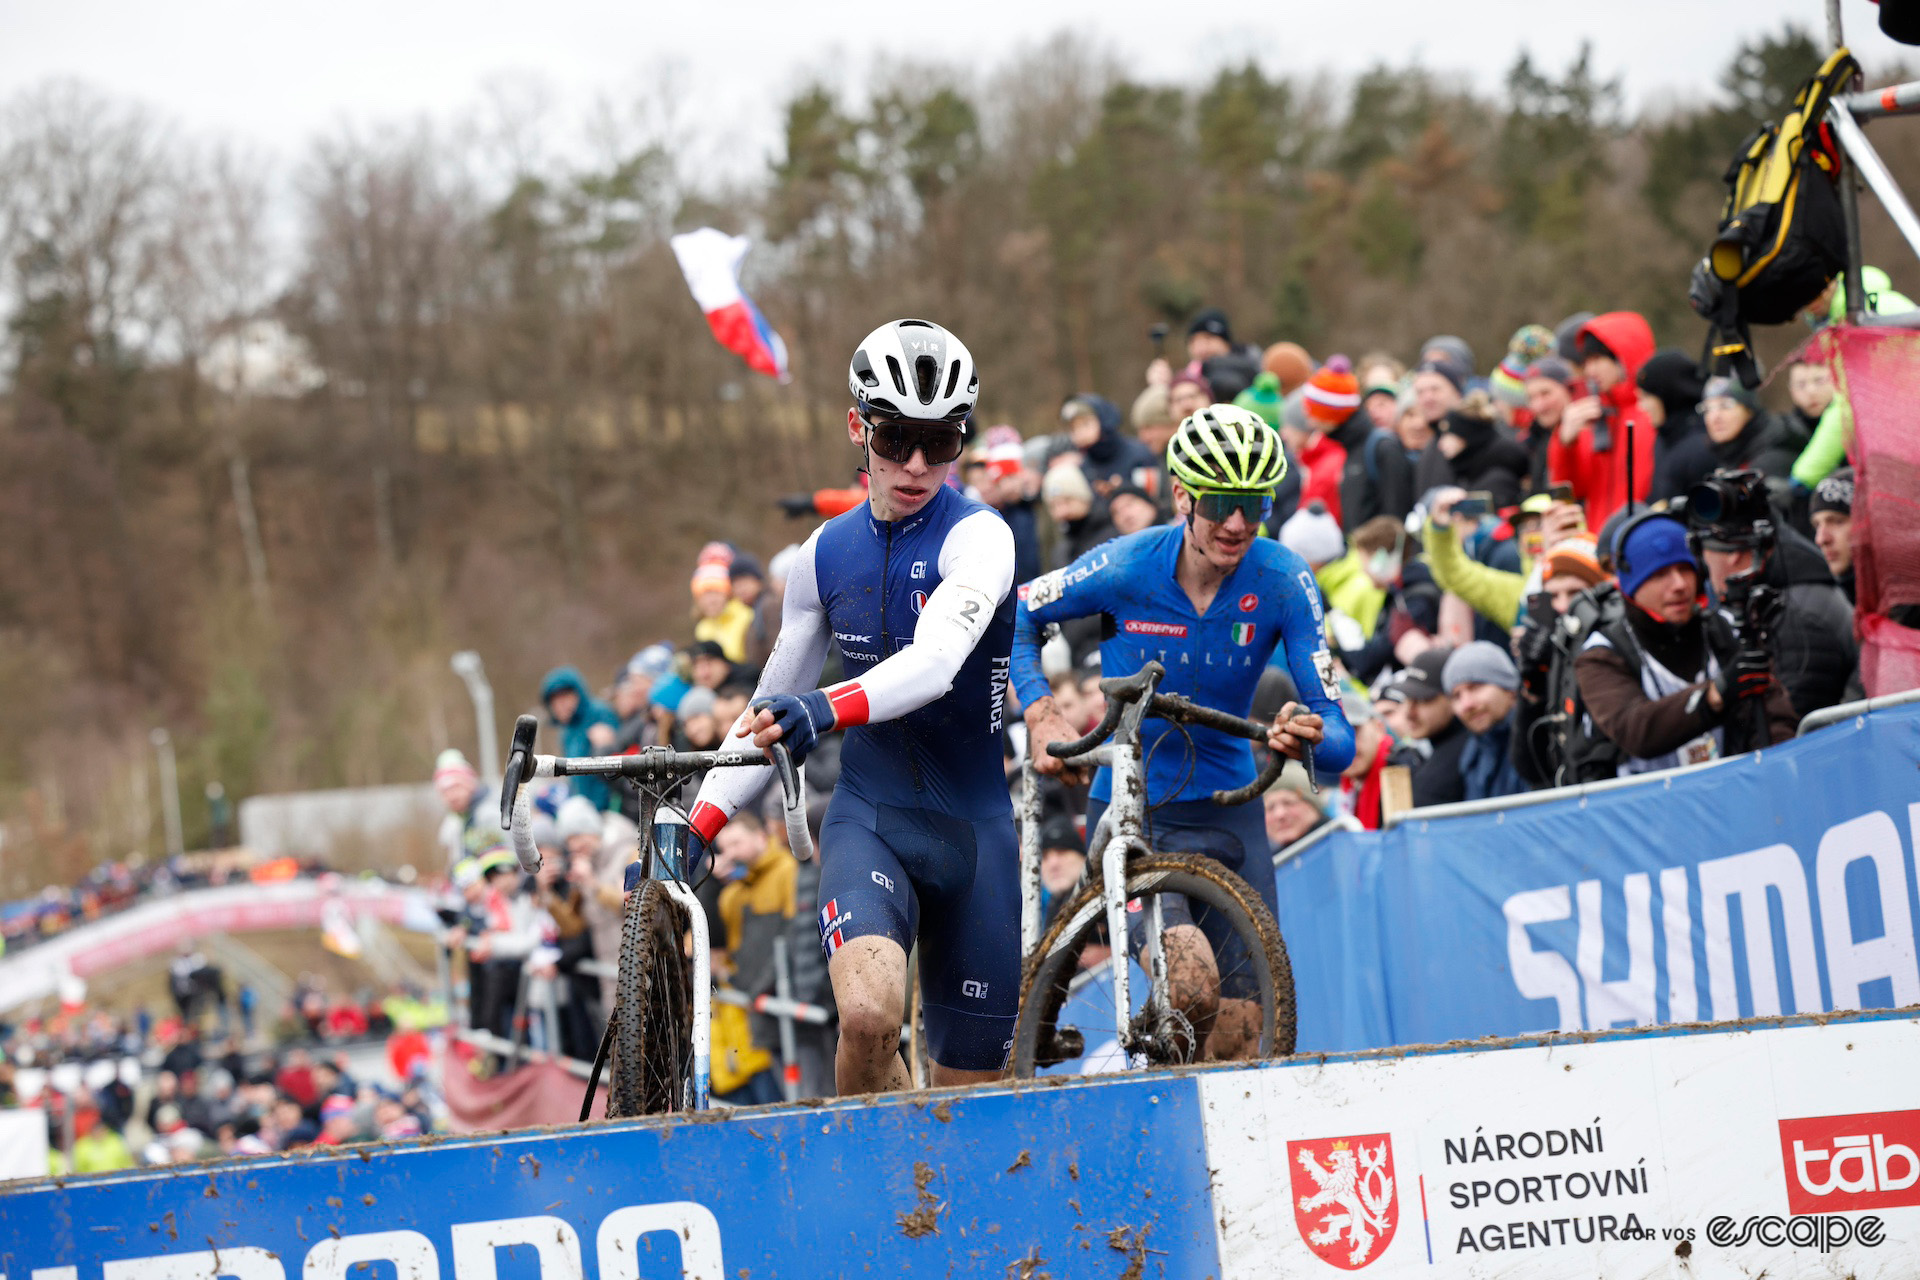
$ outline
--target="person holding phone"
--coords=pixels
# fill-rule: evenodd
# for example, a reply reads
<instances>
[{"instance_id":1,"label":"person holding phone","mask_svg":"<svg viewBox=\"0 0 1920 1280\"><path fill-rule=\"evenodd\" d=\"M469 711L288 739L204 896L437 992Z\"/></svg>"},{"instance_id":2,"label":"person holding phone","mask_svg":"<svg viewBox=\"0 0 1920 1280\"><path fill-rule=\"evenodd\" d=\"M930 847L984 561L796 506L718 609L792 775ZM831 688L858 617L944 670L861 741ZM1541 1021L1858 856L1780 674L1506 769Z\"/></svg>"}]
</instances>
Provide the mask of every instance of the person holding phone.
<instances>
[{"instance_id":1,"label":"person holding phone","mask_svg":"<svg viewBox=\"0 0 1920 1280\"><path fill-rule=\"evenodd\" d=\"M1461 544L1461 526L1473 527L1459 508L1468 495L1462 489L1449 486L1431 494L1423 541L1435 583L1467 602L1476 612L1503 629L1512 628L1520 622L1522 608L1530 592L1540 590L1541 556L1568 538L1585 531L1583 509L1561 488L1525 499L1516 518L1516 524L1535 514L1539 521L1538 550L1531 550L1526 544L1532 539L1523 537L1519 572L1502 570L1470 558Z\"/></svg>"}]
</instances>

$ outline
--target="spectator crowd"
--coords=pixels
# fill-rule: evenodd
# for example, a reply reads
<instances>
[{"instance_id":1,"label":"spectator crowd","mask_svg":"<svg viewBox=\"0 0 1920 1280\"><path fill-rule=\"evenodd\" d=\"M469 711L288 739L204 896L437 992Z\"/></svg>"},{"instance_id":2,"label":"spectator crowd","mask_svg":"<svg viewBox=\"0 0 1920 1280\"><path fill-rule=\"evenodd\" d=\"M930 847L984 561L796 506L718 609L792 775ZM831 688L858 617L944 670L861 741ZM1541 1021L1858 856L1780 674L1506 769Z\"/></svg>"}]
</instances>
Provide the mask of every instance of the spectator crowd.
<instances>
[{"instance_id":1,"label":"spectator crowd","mask_svg":"<svg viewBox=\"0 0 1920 1280\"><path fill-rule=\"evenodd\" d=\"M1000 512L1014 533L1018 582L1067 566L1108 540L1174 519L1164 448L1182 417L1224 401L1260 413L1284 438L1289 468L1264 531L1306 559L1326 604L1325 629L1359 747L1350 768L1316 787L1293 765L1263 801L1276 851L1331 821L1378 829L1400 783L1414 806L1484 800L1733 756L1791 736L1801 716L1861 695L1853 620L1851 412L1825 358L1797 358L1774 383L1781 407L1730 378L1704 376L1693 355L1660 347L1645 317L1623 311L1523 326L1489 362L1458 337L1437 334L1412 352L1312 355L1298 343L1245 344L1220 309L1202 310L1186 327L1184 360L1155 359L1120 403L1092 390L1070 395L1046 430L977 426L949 481ZM507 1037L530 1006L554 1011L531 1035L591 1059L612 1001L624 872L637 851L639 802L627 784L579 777L538 794L535 837L546 858L539 876L524 877L499 828L497 794L457 750L437 763L451 894L447 941L466 956L472 1023ZM747 704L778 631L792 544L770 555L717 541L698 552L679 638L647 644L601 683L568 666L549 672L537 690L552 751L572 755L716 748ZM779 976L796 1000L832 1007L812 927L817 872L786 851L770 795L724 830L703 882L717 977L750 998L772 994ZM716 1092L726 1101L772 1098L781 1064L773 1022L721 1010L715 1025ZM1101 717L1098 618L1068 625L1046 648L1053 693L1070 722L1088 729ZM1059 902L1085 873L1083 796L1049 780L1041 834L1044 903ZM778 497L794 519L826 519L863 501L858 487ZM837 775L836 741L828 738L807 762L816 818ZM1279 657L1263 678L1253 714L1269 718L1295 695ZM1017 786L1026 732L1014 705L1005 720L1008 784ZM1882 274L1872 273L1877 311L1910 309ZM1845 303L1831 287L1807 314L1818 325L1842 315ZM833 652L822 683L840 678Z\"/></svg>"}]
</instances>

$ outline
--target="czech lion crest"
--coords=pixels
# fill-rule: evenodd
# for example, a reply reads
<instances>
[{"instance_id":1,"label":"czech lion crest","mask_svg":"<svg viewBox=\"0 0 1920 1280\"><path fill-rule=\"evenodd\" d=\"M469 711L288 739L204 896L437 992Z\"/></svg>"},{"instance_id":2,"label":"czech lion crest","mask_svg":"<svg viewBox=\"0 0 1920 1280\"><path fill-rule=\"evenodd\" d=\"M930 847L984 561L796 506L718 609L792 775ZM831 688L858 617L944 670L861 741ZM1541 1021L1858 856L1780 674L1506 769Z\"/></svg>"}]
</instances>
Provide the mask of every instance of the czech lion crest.
<instances>
[{"instance_id":1,"label":"czech lion crest","mask_svg":"<svg viewBox=\"0 0 1920 1280\"><path fill-rule=\"evenodd\" d=\"M1361 1269L1383 1253L1394 1236L1398 1214L1390 1136L1386 1133L1288 1142L1288 1154L1295 1218L1303 1238L1316 1255L1329 1264L1348 1270Z\"/></svg>"}]
</instances>

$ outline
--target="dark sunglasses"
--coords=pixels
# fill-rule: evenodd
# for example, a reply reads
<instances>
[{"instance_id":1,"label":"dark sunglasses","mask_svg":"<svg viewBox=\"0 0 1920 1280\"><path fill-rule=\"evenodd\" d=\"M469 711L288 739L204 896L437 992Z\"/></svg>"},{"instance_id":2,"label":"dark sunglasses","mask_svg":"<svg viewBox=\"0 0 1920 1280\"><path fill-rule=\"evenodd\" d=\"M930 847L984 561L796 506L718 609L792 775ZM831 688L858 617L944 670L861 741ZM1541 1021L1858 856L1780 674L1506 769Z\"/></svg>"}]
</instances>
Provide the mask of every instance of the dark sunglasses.
<instances>
[{"instance_id":1,"label":"dark sunglasses","mask_svg":"<svg viewBox=\"0 0 1920 1280\"><path fill-rule=\"evenodd\" d=\"M1249 525L1258 526L1271 516L1274 504L1272 494L1256 492L1199 492L1194 495L1196 516L1212 523L1224 523L1237 511L1243 513Z\"/></svg>"},{"instance_id":2,"label":"dark sunglasses","mask_svg":"<svg viewBox=\"0 0 1920 1280\"><path fill-rule=\"evenodd\" d=\"M882 418L878 420L863 417L861 421L867 426L869 443L874 452L893 463L908 464L915 452L921 453L928 466L946 465L957 459L963 450L964 434L958 425Z\"/></svg>"}]
</instances>

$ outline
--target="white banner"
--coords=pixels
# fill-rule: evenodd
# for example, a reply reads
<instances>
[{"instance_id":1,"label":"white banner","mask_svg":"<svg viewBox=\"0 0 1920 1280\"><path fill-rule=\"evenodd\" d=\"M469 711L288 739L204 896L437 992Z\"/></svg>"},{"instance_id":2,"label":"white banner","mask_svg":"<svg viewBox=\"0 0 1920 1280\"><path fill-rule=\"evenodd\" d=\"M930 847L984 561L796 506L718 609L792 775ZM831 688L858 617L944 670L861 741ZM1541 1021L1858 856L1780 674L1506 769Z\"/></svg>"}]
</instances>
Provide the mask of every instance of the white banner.
<instances>
[{"instance_id":1,"label":"white banner","mask_svg":"<svg viewBox=\"0 0 1920 1280\"><path fill-rule=\"evenodd\" d=\"M48 1121L45 1112L38 1107L0 1109L0 1181L21 1178L39 1178L47 1176L49 1169Z\"/></svg>"},{"instance_id":2,"label":"white banner","mask_svg":"<svg viewBox=\"0 0 1920 1280\"><path fill-rule=\"evenodd\" d=\"M1861 1280L1914 1276L1920 1243L1920 1021L1908 1017L1745 1031L1655 1034L1599 1043L1542 1045L1484 1053L1428 1053L1206 1074L1200 1082L1225 1277L1368 1275L1441 1277L1848 1276Z\"/></svg>"}]
</instances>

